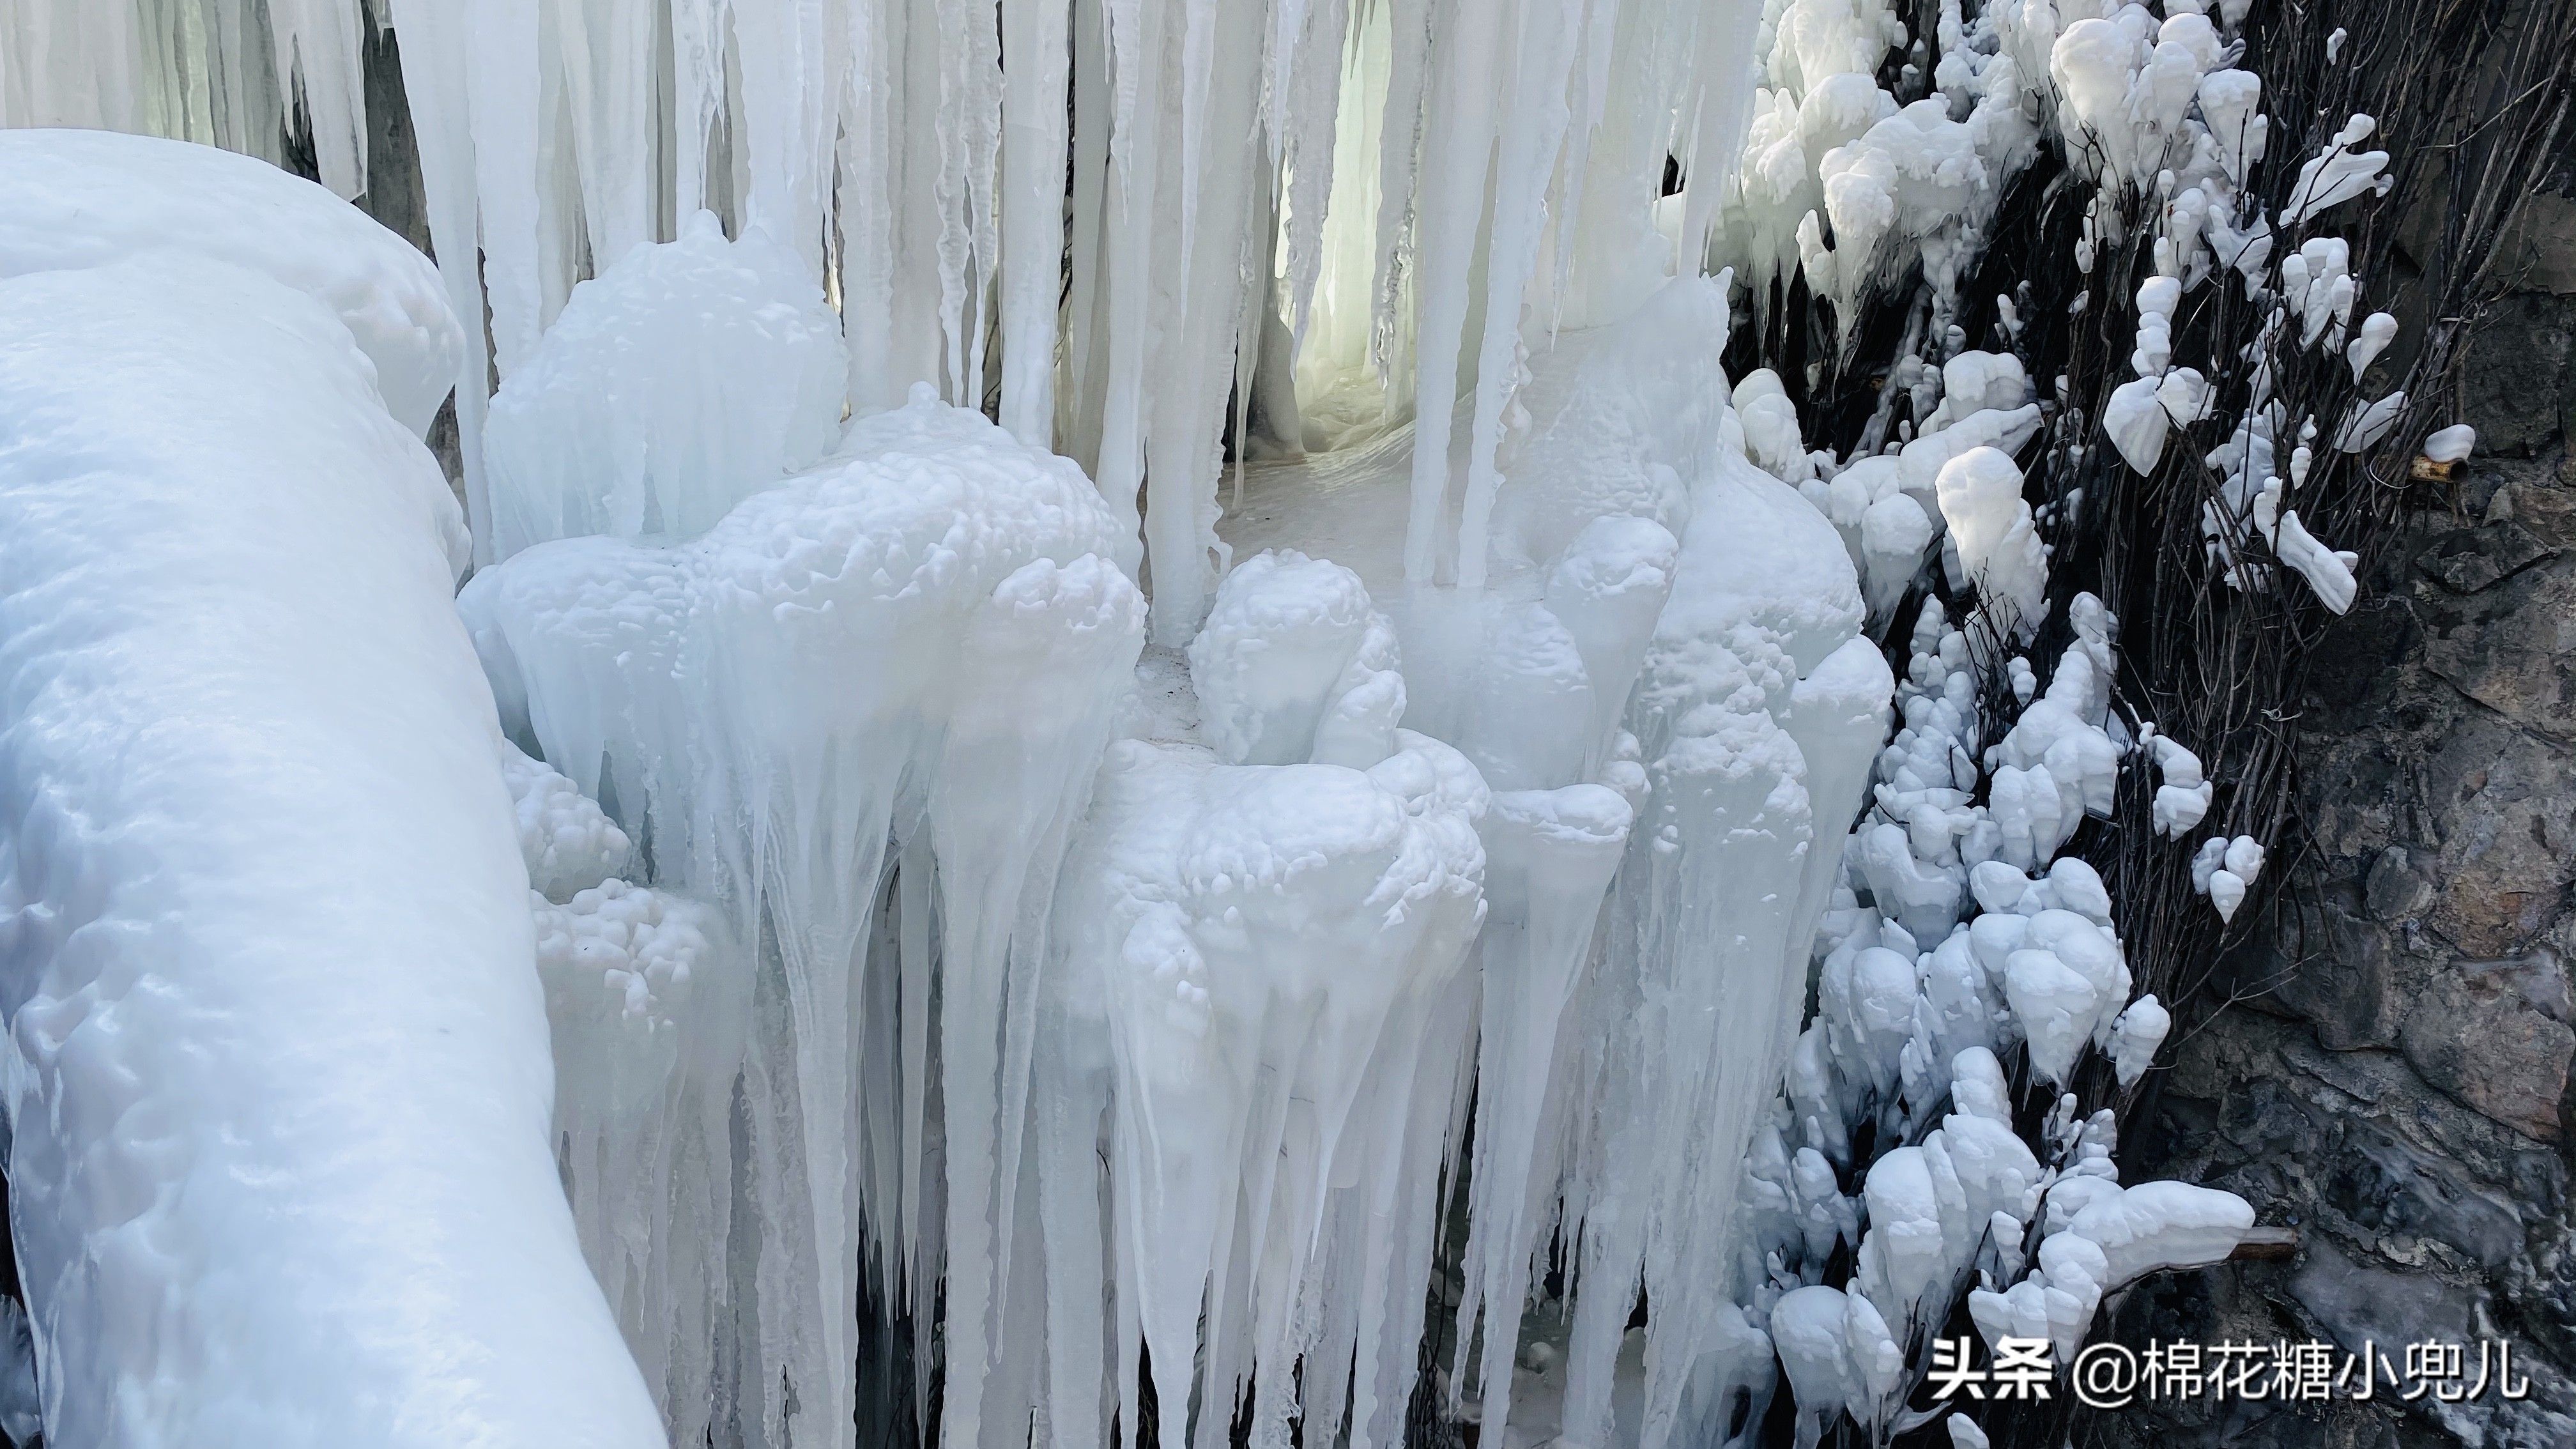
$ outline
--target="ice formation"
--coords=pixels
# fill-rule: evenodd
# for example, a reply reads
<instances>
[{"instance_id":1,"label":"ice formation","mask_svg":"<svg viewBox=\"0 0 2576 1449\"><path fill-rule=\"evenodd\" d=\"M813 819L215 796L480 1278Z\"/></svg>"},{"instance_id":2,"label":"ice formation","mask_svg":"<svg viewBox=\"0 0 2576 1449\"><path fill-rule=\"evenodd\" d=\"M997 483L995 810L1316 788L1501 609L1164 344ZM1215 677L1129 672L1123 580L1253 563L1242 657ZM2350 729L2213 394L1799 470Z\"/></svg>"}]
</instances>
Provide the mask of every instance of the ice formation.
<instances>
[{"instance_id":1,"label":"ice formation","mask_svg":"<svg viewBox=\"0 0 2576 1449\"><path fill-rule=\"evenodd\" d=\"M2139 475L2199 465L2224 481L2196 523L2226 584L2351 608L2359 585L2312 479L2405 420L2373 366L2399 339L2329 227L2387 179L2365 115L2306 157L2278 215L2250 194L2270 130L2233 3L1940 5L1930 47L1882 0L992 5L298 0L261 53L233 5L163 55L120 5L46 5L42 63L0 56L0 122L87 122L269 149L286 117L343 196L367 179L360 29L391 21L417 139L438 269L274 167L168 141L0 131L0 179L37 203L0 219L0 278L50 329L0 344L6 382L118 448L156 510L92 509L0 536L45 581L94 556L190 620L277 612L269 594L107 547L184 528L305 591L288 623L358 661L351 694L279 668L276 718L427 741L405 775L351 754L296 799L191 797L293 845L191 868L310 927L402 952L389 1018L290 1066L353 1076L346 1111L384 1111L392 1143L507 1189L469 1203L443 1178L406 1210L482 1226L419 1274L465 1286L409 1317L365 1316L366 1271L302 1278L226 1238L222 1274L282 1274L293 1290L202 1332L289 1347L185 1381L125 1359L62 1266L165 1198L93 1202L64 1165L74 1147L153 1160L114 1060L19 1083L89 1138L58 1143L20 1116L10 1186L55 1236L23 1236L49 1403L139 1384L130 1428L215 1425L291 1367L494 1423L507 1442L850 1442L901 1327L946 1443L1093 1449L1132 1434L1150 1383L1161 1443L1398 1442L1418 1388L1483 1431L1597 1446L1743 1442L1785 1374L1804 1447L1842 1418L1893 1433L1947 1312L2072 1352L2103 1296L2140 1274L2224 1257L2251 1217L2227 1194L2117 1180L2115 1114L2076 1110L2085 1082L2139 1083L2175 1014L2132 980L2111 888L2074 850L2131 788L2224 924L2253 900L2265 849L2224 823L2223 768L2115 702L2117 619L2052 567L2078 500L2039 501L2032 443L2076 402L2009 352L2034 316L2003 298L1998 341L1964 336L1959 295L2012 178L2054 145L2092 196L2073 255L2117 369L2085 436ZM1864 309L1920 276L1874 418L1839 457L1770 369L1725 377L1729 328L1767 325L1803 284L1847 353ZM271 461L293 490L183 495L170 458L99 423L141 404L55 354L160 341L157 406L207 423L225 481ZM109 787L23 710L8 721L18 890L87 891L58 791ZM416 444L453 381L475 574L457 598L481 682L443 600L468 539ZM2242 289L2265 326L2245 374L2182 366L2213 285ZM7 958L22 1053L65 965L92 959L23 927ZM2274 393L2280 362L2306 352L2352 386L2328 417L2295 417ZM305 872L395 882L354 922L285 883ZM203 990L349 991L224 960L210 937ZM0 508L46 499L48 456L0 444ZM504 1367L460 1389L416 1349L446 1332ZM481 1093L423 1107L360 1048ZM2142 284L2093 270L2135 228ZM2052 1105L2035 1140L2014 1131L2016 1085ZM377 1158L323 1195L412 1181Z\"/></svg>"},{"instance_id":2,"label":"ice formation","mask_svg":"<svg viewBox=\"0 0 2576 1449\"><path fill-rule=\"evenodd\" d=\"M905 1091L921 1093L925 959L903 963L896 1021L871 1011L865 983L889 837L914 837L940 860L942 938L940 1074L946 1109L950 1353L969 1363L979 1327L958 1310L983 1298L967 1266L996 1259L982 1224L1016 1184L972 1165L1016 1160L1051 885L1141 643L1142 599L1111 563L1109 512L1071 463L1022 445L977 415L943 405L925 385L908 406L862 421L821 466L749 496L696 539L573 537L533 546L478 574L459 599L513 731L539 743L589 793L614 799L653 854L652 878L714 903L738 952L696 972L688 1009L719 990L748 1005L703 1007L712 1018L771 1012L739 1039L662 1063L671 1090L723 1109L735 1060L746 1051L755 1110L785 1128L728 1171L755 1178L761 1271L731 1294L716 1272L680 1284L710 1321L728 1297L755 1302L758 1349L813 1401L849 1403L854 1356L847 1316L823 1306L856 1299L863 1217L890 1255L926 1229L885 1164L920 1141L918 1121L902 1123L903 1142L864 1142L855 1128L863 1078L910 1056ZM697 1334L667 1384L675 1433L702 1434L715 1342ZM724 1203L666 1225L720 1265ZM785 1388L748 1388L774 1432L786 1426ZM728 1160L720 1114L694 1147ZM796 425L773 411L765 447Z\"/></svg>"},{"instance_id":3,"label":"ice formation","mask_svg":"<svg viewBox=\"0 0 2576 1449\"><path fill-rule=\"evenodd\" d=\"M465 356L465 341L426 259L359 213L274 166L203 146L108 132L31 132L0 129L0 175L12 202L0 216L0 276L94 267L147 255L190 255L246 268L312 298L335 312L371 366L371 383L393 416L415 435L426 434Z\"/></svg>"},{"instance_id":4,"label":"ice formation","mask_svg":"<svg viewBox=\"0 0 2576 1449\"><path fill-rule=\"evenodd\" d=\"M839 437L848 367L836 317L792 251L757 233L728 243L714 214L700 211L670 244L648 245L574 289L556 323L493 399L486 437L494 555L505 558L534 543L587 535L692 537L708 529L736 503L829 452Z\"/></svg>"},{"instance_id":5,"label":"ice formation","mask_svg":"<svg viewBox=\"0 0 2576 1449\"><path fill-rule=\"evenodd\" d=\"M2437 430L2426 438L2423 447L2423 454L2433 461L2441 463L2456 463L2468 457L2476 447L2476 431L2468 424L2457 424Z\"/></svg>"},{"instance_id":6,"label":"ice formation","mask_svg":"<svg viewBox=\"0 0 2576 1449\"><path fill-rule=\"evenodd\" d=\"M67 140L99 191L145 198L101 217L111 236L0 281L0 577L0 669L11 705L0 743L0 972L10 1024L8 1181L51 1442L99 1444L296 1442L635 1446L659 1441L659 1418L581 1257L544 1126L553 1079L527 903L488 691L449 601L465 533L435 463L380 391L381 374L450 361L451 328L398 333L368 327L413 294L402 247L313 186L279 194L278 255L339 238L330 272L235 265L233 233L156 235L120 255L113 229L150 206L158 176L200 161L215 178L254 164L193 147ZM48 138L0 136L0 184L19 197Z\"/></svg>"}]
</instances>

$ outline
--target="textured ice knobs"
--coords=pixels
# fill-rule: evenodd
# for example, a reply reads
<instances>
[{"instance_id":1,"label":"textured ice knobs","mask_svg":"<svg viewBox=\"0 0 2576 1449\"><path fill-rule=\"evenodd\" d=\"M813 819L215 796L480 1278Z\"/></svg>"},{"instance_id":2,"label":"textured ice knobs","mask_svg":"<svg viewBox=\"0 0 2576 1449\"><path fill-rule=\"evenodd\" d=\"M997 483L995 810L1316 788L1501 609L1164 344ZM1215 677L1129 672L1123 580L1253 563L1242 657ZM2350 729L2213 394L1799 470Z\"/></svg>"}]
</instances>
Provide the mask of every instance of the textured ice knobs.
<instances>
[{"instance_id":1,"label":"textured ice knobs","mask_svg":"<svg viewBox=\"0 0 2576 1449\"><path fill-rule=\"evenodd\" d=\"M2214 838L2204 842L2194 859L2192 869L2195 888L2208 896L2224 921L2231 921L2257 877L2265 860L2265 850L2253 837L2240 835L2232 839Z\"/></svg>"},{"instance_id":2,"label":"textured ice knobs","mask_svg":"<svg viewBox=\"0 0 2576 1449\"><path fill-rule=\"evenodd\" d=\"M544 762L531 758L506 739L499 741L502 775L512 794L522 852L528 868L531 888L550 902L562 904L624 871L631 849L629 839L595 802L580 793L576 783Z\"/></svg>"},{"instance_id":3,"label":"textured ice knobs","mask_svg":"<svg viewBox=\"0 0 2576 1449\"><path fill-rule=\"evenodd\" d=\"M1294 551L1267 551L1237 564L1220 585L1206 622L1187 650L1207 736L1229 764L1279 765L1319 760L1366 769L1391 753L1405 703L1393 630L1372 606L1366 587L1350 569Z\"/></svg>"},{"instance_id":4,"label":"textured ice knobs","mask_svg":"<svg viewBox=\"0 0 2576 1449\"><path fill-rule=\"evenodd\" d=\"M1942 465L1935 481L1940 508L1956 541L1961 565L1978 589L1982 608L2000 620L2009 616L2019 637L2033 633L2044 614L2047 558L2033 527L2031 511L2022 496L2023 476L2009 455L1997 448L1981 446L1962 452Z\"/></svg>"},{"instance_id":5,"label":"textured ice knobs","mask_svg":"<svg viewBox=\"0 0 2576 1449\"><path fill-rule=\"evenodd\" d=\"M2134 1084L2151 1064L2155 1053L2170 1030L2171 1016L2155 995L2149 994L2130 1004L2113 1023L2113 1055L2118 1083L2124 1089Z\"/></svg>"}]
</instances>

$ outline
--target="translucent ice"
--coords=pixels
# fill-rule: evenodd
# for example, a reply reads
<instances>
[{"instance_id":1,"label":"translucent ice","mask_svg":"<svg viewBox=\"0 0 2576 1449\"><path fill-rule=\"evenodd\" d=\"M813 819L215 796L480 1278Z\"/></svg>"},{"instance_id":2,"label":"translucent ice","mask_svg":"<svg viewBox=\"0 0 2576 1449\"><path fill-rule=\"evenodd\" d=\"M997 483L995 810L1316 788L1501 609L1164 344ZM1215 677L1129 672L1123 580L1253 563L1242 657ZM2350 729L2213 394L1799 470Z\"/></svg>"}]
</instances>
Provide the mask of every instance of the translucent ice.
<instances>
[{"instance_id":1,"label":"translucent ice","mask_svg":"<svg viewBox=\"0 0 2576 1449\"><path fill-rule=\"evenodd\" d=\"M501 770L515 805L522 854L528 869L530 887L549 902L562 903L622 872L630 859L631 842L622 830L567 777L505 740L501 746Z\"/></svg>"},{"instance_id":2,"label":"translucent ice","mask_svg":"<svg viewBox=\"0 0 2576 1449\"><path fill-rule=\"evenodd\" d=\"M639 248L578 287L543 340L493 397L485 444L497 557L549 540L587 535L692 537L705 531L738 502L825 454L839 438L846 369L838 321L792 251L757 233L729 243L712 213L698 212L673 243Z\"/></svg>"}]
</instances>

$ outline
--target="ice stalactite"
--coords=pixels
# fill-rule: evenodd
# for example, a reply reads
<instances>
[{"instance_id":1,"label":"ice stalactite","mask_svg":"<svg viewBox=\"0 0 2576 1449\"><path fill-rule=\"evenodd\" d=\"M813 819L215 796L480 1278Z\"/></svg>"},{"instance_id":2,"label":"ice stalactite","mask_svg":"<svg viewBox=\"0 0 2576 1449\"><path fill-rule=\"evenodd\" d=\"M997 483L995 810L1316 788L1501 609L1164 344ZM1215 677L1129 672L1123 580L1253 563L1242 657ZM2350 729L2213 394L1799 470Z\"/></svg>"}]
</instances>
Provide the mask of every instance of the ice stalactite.
<instances>
[{"instance_id":1,"label":"ice stalactite","mask_svg":"<svg viewBox=\"0 0 2576 1449\"><path fill-rule=\"evenodd\" d=\"M640 1446L662 1442L659 1419L586 1265L547 1141L550 1062L526 888L488 691L449 600L467 551L462 519L415 427L431 403L398 387L454 363L459 333L422 258L321 190L239 158L169 142L50 132L0 135L0 187L19 200L10 223L70 199L36 253L0 222L0 576L0 668L11 702L0 758L0 971L9 1019L10 1211L42 1372L48 1439L98 1445L237 1442ZM559 821L557 868L586 849L579 824Z\"/></svg>"},{"instance_id":2,"label":"ice stalactite","mask_svg":"<svg viewBox=\"0 0 2576 1449\"><path fill-rule=\"evenodd\" d=\"M74 127L156 135L217 145L277 163L290 129L309 146L322 183L342 198L357 196L365 187L368 160L360 46L371 20L363 5L342 0L191 0L168 6L91 5L72 0L15 0L0 18L13 43L0 56L0 127Z\"/></svg>"},{"instance_id":3,"label":"ice stalactite","mask_svg":"<svg viewBox=\"0 0 2576 1449\"><path fill-rule=\"evenodd\" d=\"M1669 1442L1729 1413L1735 1388L1767 1393L1769 1349L1733 1303L1734 1231L1708 1203L1732 1200L1741 1153L1754 1113L1792 1038L1808 941L1832 875L1807 842L1840 835L1883 737L1891 678L1874 649L1854 636L1863 616L1854 569L1834 529L1793 490L1753 468L1717 362L1728 316L1718 283L1673 281L1614 325L1569 330L1534 356L1518 402L1529 413L1493 520L1486 590L1400 588L1403 563L1387 548L1370 553L1404 646L1409 722L1454 741L1496 794L1483 819L1489 916L1480 945L1477 1105L1451 1392L1489 1435L1555 1416L1564 1435ZM1641 1278L1652 1300L1645 1416L1616 1406L1635 1364L1626 1327ZM1553 1306L1535 1322L1548 1368L1526 1370L1521 1321L1533 1300ZM1569 1286L1540 1295L1538 1255L1561 1243ZM1197 662L1203 702L1224 678L1213 659ZM1322 527L1338 493L1318 500L1303 527Z\"/></svg>"},{"instance_id":4,"label":"ice stalactite","mask_svg":"<svg viewBox=\"0 0 2576 1449\"><path fill-rule=\"evenodd\" d=\"M1256 1382L1254 1442L1285 1444L1292 1414L1337 1416L1344 1387L1353 1390L1353 1442L1399 1441L1422 1298L1381 1288L1428 1277L1434 1196L1461 1078L1472 986L1460 973L1483 912L1476 821L1488 804L1485 788L1454 750L1402 731L1376 763L1228 766L1201 745L1135 739L1111 751L1087 840L1067 875L1069 971L1104 974L1110 1039L1102 1105L1114 1106L1111 1192L1119 1317L1150 1347L1164 1437L1186 1440L1194 1361L1204 1348L1206 1402L1231 1402L1236 1385ZM1096 1287L1077 1279L1052 1285L1076 1306L1097 1303ZM1134 1335L1121 1333L1118 1382L1135 1383ZM1202 1413L1196 1443L1214 1442L1224 1418ZM1274 1369L1303 1359L1308 1366L1301 1412L1295 1376ZM1101 1364L1073 1362L1074 1383L1098 1383ZM1076 995L1096 992L1079 973L1068 978Z\"/></svg>"},{"instance_id":5,"label":"ice stalactite","mask_svg":"<svg viewBox=\"0 0 2576 1449\"><path fill-rule=\"evenodd\" d=\"M1150 1377L1163 1445L1399 1440L1426 1338L1449 1348L1422 1400L1508 1435L1657 1449L1755 1434L1781 1364L1808 1444L1841 1415L1886 1438L1946 1310L2070 1350L2106 1291L2232 1246L2243 1204L2172 1184L2119 1185L2111 1115L2077 1113L2078 1077L2137 1082L2174 1018L2132 981L2108 890L2067 848L2135 772L2178 851L2214 807L2216 766L2112 703L2114 619L2048 570L2075 503L2026 497L2042 427L2153 474L2227 406L2201 538L2229 586L2353 604L2356 560L2317 536L2314 473L2402 424L2405 393L2360 394L2395 333L2326 223L2390 183L2369 115L2313 138L2275 215L2252 196L2268 133L2233 2L1891 6L1879 0L834 0L290 0L0 4L0 122L84 121L277 153L286 134L342 196L367 184L366 27L393 27L439 272L355 223L267 170L90 137L0 149L39 203L0 222L0 276L177 250L243 267L251 302L359 352L246 370L309 395L308 429L429 425L452 378L478 573L459 600L513 744L436 755L457 799L509 787L556 1067L550 1181L674 1440L847 1443L864 1404L862 1335L911 1323L917 1420L974 1449L1134 1440ZM2072 256L2134 377L2095 404L1966 338L1960 288L2011 181L2047 143L2096 194ZM493 1290L563 1344L508 1367L512 1431L558 1422L532 1364L573 1362L603 1436L646 1423L548 1200L514 1225L555 1239L540 1282ZM1839 457L1798 409L1897 287L1914 288L1863 445ZM1762 332L1805 291L1835 357L1725 377L1731 265ZM2173 365L2214 291L2237 285L2267 320L2243 375ZM2265 847L2226 830L2198 845L2191 876L2223 920L2251 900ZM2294 417L2276 383L2311 352L2354 393ZM304 488L391 578L391 524ZM485 1075L524 1088L542 1047L526 1010ZM2011 1131L2013 1079L2067 1091L2034 1141ZM539 1104L523 1090L524 1138L493 1178L527 1189ZM97 300L60 281L5 284L60 309ZM40 1208L61 1169L22 1125ZM122 1091L74 1057L63 1095ZM227 1402L179 1385L167 1420ZM398 437L375 472L421 471ZM2001 348L2033 323L1999 301Z\"/></svg>"},{"instance_id":6,"label":"ice stalactite","mask_svg":"<svg viewBox=\"0 0 2576 1449\"><path fill-rule=\"evenodd\" d=\"M1769 1382L1769 1347L1734 1305L1728 1213L1740 1160L1724 1147L1749 1138L1764 1083L1777 1081L1794 1028L1805 956L1808 856L1832 835L1818 801L1856 798L1864 760L1881 738L1888 677L1874 650L1849 643L1862 613L1849 562L1829 524L1789 490L1736 455L1694 486L1673 601L1659 621L1631 713L1653 790L1608 910L1607 989L1593 1001L1602 1124L1567 1190L1605 1220L1583 1222L1580 1270L1595 1290L1580 1296L1568 1356L1564 1433L1598 1442L1610 1433L1608 1388L1629 1304L1615 1285L1642 1280L1656 1326L1648 1338L1642 1444L1717 1432L1738 1385L1760 1390Z\"/></svg>"},{"instance_id":7,"label":"ice stalactite","mask_svg":"<svg viewBox=\"0 0 2576 1449\"><path fill-rule=\"evenodd\" d=\"M530 548L477 576L460 600L511 717L592 792L605 787L652 850L654 878L716 903L740 952L721 964L755 994L748 1086L766 1132L748 1164L761 1231L757 1282L732 1286L756 1321L759 1358L790 1372L755 1389L771 1432L786 1428L790 1393L812 1414L843 1418L854 1391L849 1316L828 1306L855 1302L863 1225L908 1221L871 1181L853 1126L869 1057L930 1011L919 995L902 1000L905 1022L870 1021L861 982L888 836L925 832L943 866L941 1072L952 1170L946 1184L952 1382L972 1391L985 1302L998 1301L999 1249L979 1225L1010 1198L1024 1107L1048 893L1139 644L1142 601L1110 564L1108 514L1072 465L1025 448L979 417L943 406L925 385L908 407L862 422L821 467L751 496L693 541L569 538ZM683 1438L704 1431L702 1398L666 1404Z\"/></svg>"},{"instance_id":8,"label":"ice stalactite","mask_svg":"<svg viewBox=\"0 0 2576 1449\"><path fill-rule=\"evenodd\" d=\"M1034 1421L1059 1442L1093 1444L1136 1397L1146 1349L1167 1435L1210 1436L1225 1421L1188 1405L1245 1399L1263 1443L1348 1418L1354 1441L1393 1442L1412 1393L1425 1301L1398 1290L1431 1274L1439 1183L1464 1139L1471 1070L1480 1084L1461 1345L1484 1323L1482 1413L1502 1432L1536 1254L1559 1232L1591 1260L1567 1407L1607 1434L1631 1280L1655 1292L1656 1443L1767 1380L1759 1330L1731 1307L1732 1231L1705 1203L1729 1200L1763 1085L1777 1074L1830 865L1808 843L1858 802L1892 681L1864 641L1855 571L1829 522L1748 462L1716 361L1727 313L1714 283L1684 280L1622 324L1571 335L1524 389L1535 415L1495 525L1493 591L1397 592L1386 612L1350 568L1292 553L1258 553L1230 572L1190 650L1146 671L1187 669L1181 692L1129 718L1081 827L1073 827L1141 626L1122 578L1100 560L1115 526L1081 479L922 388L906 408L860 421L824 464L750 495L701 540L576 537L531 546L478 576L462 598L514 729L616 811L651 863L651 891L714 901L726 923L689 969L689 1001L754 980L746 1088L755 1118L790 1128L746 1163L764 1268L719 1289L803 1406L852 1391L821 1306L855 1289L862 1245L916 1296L937 1281L946 1316L945 1433ZM790 565L874 589L877 605L777 612L770 569ZM657 1372L678 1432L703 1432L688 1388L718 1378L674 1339ZM749 488L793 417L725 412ZM901 951L862 948L882 877L891 834ZM651 966L599 958L646 1025L662 1010ZM591 344L567 322L544 374L582 375ZM639 922L656 908L603 884L593 915ZM621 944L640 963L677 955L659 921ZM716 1218L657 1225L683 1258ZM980 591L991 622L957 623ZM671 1320L721 1316L675 1300Z\"/></svg>"},{"instance_id":9,"label":"ice stalactite","mask_svg":"<svg viewBox=\"0 0 2576 1449\"><path fill-rule=\"evenodd\" d=\"M1448 402L1472 394L1464 487L1422 475L1416 575L1475 579L1517 419L1526 332L1615 321L1673 266L1650 209L1669 157L1684 177L1672 224L1690 255L1719 213L1750 96L1742 73L1759 6L1517 0L1502 11L1427 1L1276 0L1247 7L1171 0L983 0L923 10L885 0L812 8L761 0L586 0L558 6L302 0L273 18L274 51L224 39L243 19L231 0L189 0L180 52L163 53L149 8L24 3L22 77L0 88L10 124L88 122L253 147L292 114L344 196L365 183L359 36L389 21L399 47L433 239L455 312L491 339L458 361L458 411L474 526L488 540L481 439L485 399L526 362L578 283L647 241L674 242L703 205L735 235L765 229L833 299L851 348L850 403L859 413L898 405L925 378L960 406L996 405L1017 437L1066 449L1098 473L1128 548L1155 554L1158 640L1184 643L1222 570L1214 488L1221 437L1258 389L1284 398L1299 338L1316 333L1308 390L1369 372L1376 419L1335 408L1333 432L1401 424L1416 394L1435 398L1422 456L1443 458ZM267 96L248 129L199 121L205 97ZM1123 516L1142 486L1149 504L1133 530Z\"/></svg>"},{"instance_id":10,"label":"ice stalactite","mask_svg":"<svg viewBox=\"0 0 2576 1449\"><path fill-rule=\"evenodd\" d=\"M570 779L502 742L502 771L516 804L557 1071L554 1148L586 1254L645 1376L663 1403L703 1402L713 1391L711 1346L722 1334L721 1302L702 1290L724 1276L733 1184L727 1172L732 1088L748 1035L749 987L717 911L673 891L638 886L623 877L639 873L629 838Z\"/></svg>"}]
</instances>

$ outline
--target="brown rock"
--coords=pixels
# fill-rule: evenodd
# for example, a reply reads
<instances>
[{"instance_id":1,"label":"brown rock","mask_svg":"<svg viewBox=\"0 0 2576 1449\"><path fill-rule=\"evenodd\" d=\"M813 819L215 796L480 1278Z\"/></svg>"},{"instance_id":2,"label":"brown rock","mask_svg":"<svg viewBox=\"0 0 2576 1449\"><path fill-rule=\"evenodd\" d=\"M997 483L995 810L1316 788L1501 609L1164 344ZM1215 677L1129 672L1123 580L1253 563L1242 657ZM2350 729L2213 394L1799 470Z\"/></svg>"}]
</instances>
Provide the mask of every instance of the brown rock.
<instances>
[{"instance_id":1,"label":"brown rock","mask_svg":"<svg viewBox=\"0 0 2576 1449\"><path fill-rule=\"evenodd\" d=\"M2561 1136L2560 1101L2567 1087L2571 1057L2576 1057L2576 1032L2534 1006L2517 986L2512 969L2468 967L2436 974L2409 1014L2400 1037L2405 1056L2428 1083L2485 1115L2541 1142L2557 1142Z\"/></svg>"}]
</instances>

